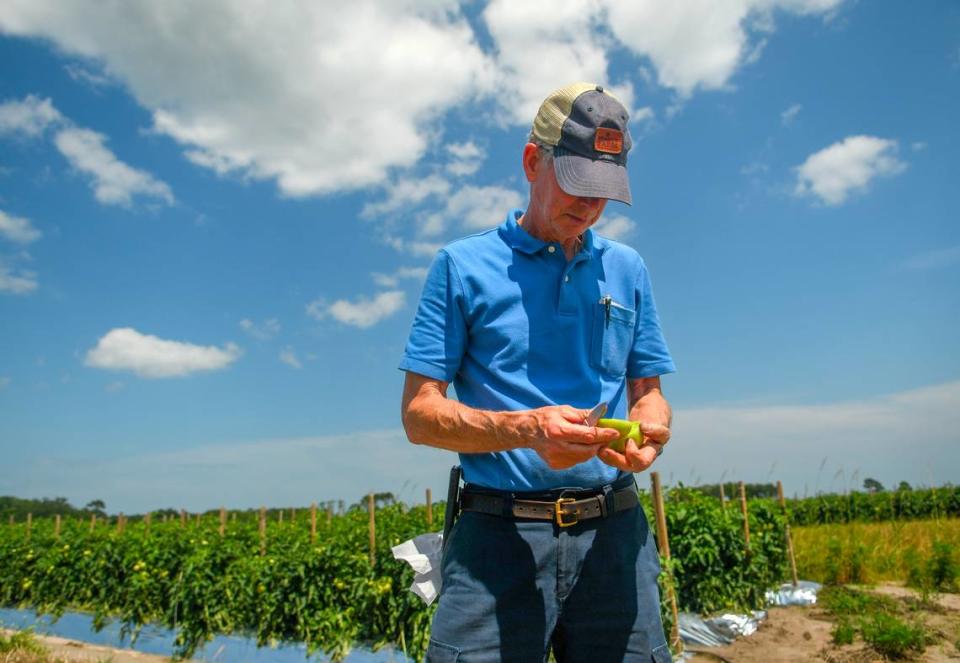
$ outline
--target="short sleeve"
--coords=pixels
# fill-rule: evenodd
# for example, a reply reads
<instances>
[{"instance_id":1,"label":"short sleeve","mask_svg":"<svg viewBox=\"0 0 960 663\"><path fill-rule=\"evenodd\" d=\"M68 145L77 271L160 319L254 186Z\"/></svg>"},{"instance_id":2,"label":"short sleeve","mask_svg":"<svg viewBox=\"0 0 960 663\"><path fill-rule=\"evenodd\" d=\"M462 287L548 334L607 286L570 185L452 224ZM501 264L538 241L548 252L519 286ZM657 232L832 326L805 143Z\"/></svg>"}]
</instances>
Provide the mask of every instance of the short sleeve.
<instances>
[{"instance_id":1,"label":"short sleeve","mask_svg":"<svg viewBox=\"0 0 960 663\"><path fill-rule=\"evenodd\" d=\"M400 370L411 371L435 379L451 382L459 369L466 343L466 324L463 307L464 303L463 289L453 261L446 251L441 250L430 267L402 360L399 366Z\"/></svg>"},{"instance_id":2,"label":"short sleeve","mask_svg":"<svg viewBox=\"0 0 960 663\"><path fill-rule=\"evenodd\" d=\"M662 333L660 322L658 317L649 275L645 265L641 258L635 288L637 320L633 345L628 359L627 376L632 379L655 376L675 372L675 366Z\"/></svg>"}]
</instances>

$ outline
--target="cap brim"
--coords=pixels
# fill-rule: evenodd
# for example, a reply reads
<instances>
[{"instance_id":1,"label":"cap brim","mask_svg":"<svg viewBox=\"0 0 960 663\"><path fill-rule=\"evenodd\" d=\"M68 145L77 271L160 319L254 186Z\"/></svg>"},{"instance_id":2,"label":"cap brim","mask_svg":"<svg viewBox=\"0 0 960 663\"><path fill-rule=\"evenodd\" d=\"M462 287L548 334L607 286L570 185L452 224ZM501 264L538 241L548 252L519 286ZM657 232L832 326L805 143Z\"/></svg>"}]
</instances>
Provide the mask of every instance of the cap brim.
<instances>
[{"instance_id":1,"label":"cap brim","mask_svg":"<svg viewBox=\"0 0 960 663\"><path fill-rule=\"evenodd\" d=\"M557 181L562 190L568 194L576 196L605 198L619 201L631 205L632 201L626 167L613 162L600 159L596 160L585 157L556 146L554 150L554 167Z\"/></svg>"}]
</instances>

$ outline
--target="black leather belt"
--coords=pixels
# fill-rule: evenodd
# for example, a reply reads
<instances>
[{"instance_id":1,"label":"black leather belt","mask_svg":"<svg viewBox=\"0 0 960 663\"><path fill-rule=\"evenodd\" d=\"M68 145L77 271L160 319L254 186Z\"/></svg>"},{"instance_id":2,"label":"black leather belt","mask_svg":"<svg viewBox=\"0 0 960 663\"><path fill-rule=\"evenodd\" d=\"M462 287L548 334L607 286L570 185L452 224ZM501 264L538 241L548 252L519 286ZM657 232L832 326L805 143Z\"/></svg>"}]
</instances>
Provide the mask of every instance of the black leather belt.
<instances>
[{"instance_id":1,"label":"black leather belt","mask_svg":"<svg viewBox=\"0 0 960 663\"><path fill-rule=\"evenodd\" d=\"M568 527L580 521L600 517L606 517L612 513L634 508L639 504L635 482L630 476L629 486L617 488L609 485L594 491L558 491L556 499L529 499L522 493L497 492L465 486L461 498L461 510L474 511L501 517L546 520L554 521L561 527Z\"/></svg>"}]
</instances>

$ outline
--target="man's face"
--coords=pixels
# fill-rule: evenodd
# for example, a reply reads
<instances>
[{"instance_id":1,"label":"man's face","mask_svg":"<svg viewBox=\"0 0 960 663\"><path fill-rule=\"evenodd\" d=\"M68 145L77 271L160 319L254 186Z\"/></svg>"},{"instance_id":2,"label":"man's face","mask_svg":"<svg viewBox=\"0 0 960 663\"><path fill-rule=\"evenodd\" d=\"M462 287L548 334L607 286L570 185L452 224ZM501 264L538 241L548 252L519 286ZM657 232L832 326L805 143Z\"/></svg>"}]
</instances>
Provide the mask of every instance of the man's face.
<instances>
[{"instance_id":1,"label":"man's face","mask_svg":"<svg viewBox=\"0 0 960 663\"><path fill-rule=\"evenodd\" d=\"M543 154L534 144L528 144L525 149L524 160L524 167L530 186L530 206L536 210L537 216L542 222L541 232L548 236L551 240L563 242L581 234L599 219L607 203L607 199L575 196L565 193L557 182L552 158Z\"/></svg>"}]
</instances>

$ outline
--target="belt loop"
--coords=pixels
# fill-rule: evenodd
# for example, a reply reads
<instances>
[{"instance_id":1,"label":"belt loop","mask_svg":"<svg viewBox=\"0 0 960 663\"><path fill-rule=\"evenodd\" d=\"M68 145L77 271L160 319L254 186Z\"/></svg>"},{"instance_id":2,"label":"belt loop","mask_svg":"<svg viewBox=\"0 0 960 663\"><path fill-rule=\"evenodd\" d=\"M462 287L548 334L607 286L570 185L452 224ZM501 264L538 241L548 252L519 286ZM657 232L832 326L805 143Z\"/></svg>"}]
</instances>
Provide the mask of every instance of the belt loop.
<instances>
[{"instance_id":1,"label":"belt loop","mask_svg":"<svg viewBox=\"0 0 960 663\"><path fill-rule=\"evenodd\" d=\"M601 514L603 518L606 518L615 511L614 491L612 485L606 483L602 488L603 494L600 503Z\"/></svg>"},{"instance_id":2,"label":"belt loop","mask_svg":"<svg viewBox=\"0 0 960 663\"><path fill-rule=\"evenodd\" d=\"M514 494L512 493L508 493L503 496L502 507L502 517L509 518L513 518L514 514L513 510Z\"/></svg>"}]
</instances>

